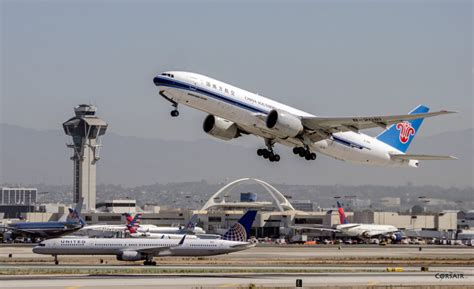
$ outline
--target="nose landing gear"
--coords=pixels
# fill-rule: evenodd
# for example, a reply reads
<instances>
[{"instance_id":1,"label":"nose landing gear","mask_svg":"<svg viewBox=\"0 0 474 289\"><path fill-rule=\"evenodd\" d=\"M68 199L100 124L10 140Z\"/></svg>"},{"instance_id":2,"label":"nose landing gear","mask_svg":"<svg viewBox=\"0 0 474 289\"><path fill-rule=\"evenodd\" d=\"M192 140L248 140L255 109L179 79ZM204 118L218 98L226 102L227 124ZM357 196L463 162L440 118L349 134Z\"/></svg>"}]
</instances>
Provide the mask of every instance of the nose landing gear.
<instances>
[{"instance_id":1,"label":"nose landing gear","mask_svg":"<svg viewBox=\"0 0 474 289\"><path fill-rule=\"evenodd\" d=\"M178 103L164 94L164 91L160 91L159 94L164 98L170 102L173 104L171 105L175 108L170 112L170 114L172 117L176 117L179 116L178 105Z\"/></svg>"},{"instance_id":2,"label":"nose landing gear","mask_svg":"<svg viewBox=\"0 0 474 289\"><path fill-rule=\"evenodd\" d=\"M293 153L296 155L300 155L298 156L303 157L307 160L315 160L317 157L315 153L310 151L308 147L307 146L305 147L294 147L293 149Z\"/></svg>"}]
</instances>

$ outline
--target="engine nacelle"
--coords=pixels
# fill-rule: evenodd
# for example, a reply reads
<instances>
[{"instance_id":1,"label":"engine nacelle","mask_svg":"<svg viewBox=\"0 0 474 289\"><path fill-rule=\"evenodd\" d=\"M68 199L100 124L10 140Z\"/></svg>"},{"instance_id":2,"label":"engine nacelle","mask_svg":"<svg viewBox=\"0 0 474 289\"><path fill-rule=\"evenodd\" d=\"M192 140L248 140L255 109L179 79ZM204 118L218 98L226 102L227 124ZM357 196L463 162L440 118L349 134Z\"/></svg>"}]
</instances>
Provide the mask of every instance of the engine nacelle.
<instances>
[{"instance_id":1,"label":"engine nacelle","mask_svg":"<svg viewBox=\"0 0 474 289\"><path fill-rule=\"evenodd\" d=\"M147 259L139 252L135 251L124 251L122 254L118 255L117 256L117 260L124 261L134 261Z\"/></svg>"},{"instance_id":2,"label":"engine nacelle","mask_svg":"<svg viewBox=\"0 0 474 289\"><path fill-rule=\"evenodd\" d=\"M281 137L294 137L300 134L304 130L301 120L297 117L293 115L288 113L275 110L271 110L266 119L266 124L267 128L271 129L276 130Z\"/></svg>"},{"instance_id":3,"label":"engine nacelle","mask_svg":"<svg viewBox=\"0 0 474 289\"><path fill-rule=\"evenodd\" d=\"M402 236L401 233L397 232L393 234L392 234L391 238L393 242L400 242L402 240Z\"/></svg>"},{"instance_id":4,"label":"engine nacelle","mask_svg":"<svg viewBox=\"0 0 474 289\"><path fill-rule=\"evenodd\" d=\"M208 134L223 140L230 140L239 136L239 131L237 126L234 122L212 115L208 115L205 119L203 123L203 130Z\"/></svg>"}]
</instances>

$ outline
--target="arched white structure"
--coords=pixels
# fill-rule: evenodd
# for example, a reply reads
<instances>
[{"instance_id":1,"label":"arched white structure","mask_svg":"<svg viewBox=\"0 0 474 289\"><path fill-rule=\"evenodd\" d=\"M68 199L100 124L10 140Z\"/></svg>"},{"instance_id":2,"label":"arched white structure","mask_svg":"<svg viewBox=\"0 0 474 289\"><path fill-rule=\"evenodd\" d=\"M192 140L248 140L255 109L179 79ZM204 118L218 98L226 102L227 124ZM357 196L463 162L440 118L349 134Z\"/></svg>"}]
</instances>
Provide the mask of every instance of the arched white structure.
<instances>
[{"instance_id":1,"label":"arched white structure","mask_svg":"<svg viewBox=\"0 0 474 289\"><path fill-rule=\"evenodd\" d=\"M225 200L223 197L221 202L215 202L215 199L221 195L231 191L234 187L243 183L253 183L261 185L265 190L272 198L275 205L279 211L295 210L291 204L284 196L284 195L271 185L264 181L258 179L252 178L243 178L234 181L226 185L217 191L205 204L201 210L207 210L210 208L218 206L225 204Z\"/></svg>"}]
</instances>

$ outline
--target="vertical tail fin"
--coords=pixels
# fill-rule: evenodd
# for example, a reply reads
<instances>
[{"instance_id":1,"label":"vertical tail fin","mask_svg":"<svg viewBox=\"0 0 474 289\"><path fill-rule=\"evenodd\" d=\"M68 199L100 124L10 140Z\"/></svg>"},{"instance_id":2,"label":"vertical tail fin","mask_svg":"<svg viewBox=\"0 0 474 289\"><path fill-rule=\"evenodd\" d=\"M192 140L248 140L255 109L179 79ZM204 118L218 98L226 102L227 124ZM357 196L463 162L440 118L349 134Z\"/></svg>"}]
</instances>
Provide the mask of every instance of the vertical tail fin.
<instances>
[{"instance_id":1,"label":"vertical tail fin","mask_svg":"<svg viewBox=\"0 0 474 289\"><path fill-rule=\"evenodd\" d=\"M130 224L131 221L132 223L133 217L128 213L124 213L123 215L125 216L126 220L126 225Z\"/></svg>"},{"instance_id":2,"label":"vertical tail fin","mask_svg":"<svg viewBox=\"0 0 474 289\"><path fill-rule=\"evenodd\" d=\"M76 207L74 208L68 208L69 212L69 213L66 219L66 222L75 222L79 223L83 226L87 224L86 223L82 217L81 214L83 203L84 198L81 198L76 205Z\"/></svg>"},{"instance_id":3,"label":"vertical tail fin","mask_svg":"<svg viewBox=\"0 0 474 289\"><path fill-rule=\"evenodd\" d=\"M395 148L404 153L406 152L411 142L415 136L419 129L424 119L420 118L421 119L415 119L413 120L400 122L392 125L376 137L379 140ZM414 114L427 113L429 110L429 108L423 105L419 105L408 114Z\"/></svg>"},{"instance_id":4,"label":"vertical tail fin","mask_svg":"<svg viewBox=\"0 0 474 289\"><path fill-rule=\"evenodd\" d=\"M198 214L197 216L196 214L192 216L189 221L179 232L182 233L194 233L195 226L197 225L198 218Z\"/></svg>"},{"instance_id":5,"label":"vertical tail fin","mask_svg":"<svg viewBox=\"0 0 474 289\"><path fill-rule=\"evenodd\" d=\"M338 200L337 203L337 204L340 221L340 224L347 224L349 223L347 219L346 218L345 213L343 208L339 202Z\"/></svg>"},{"instance_id":6,"label":"vertical tail fin","mask_svg":"<svg viewBox=\"0 0 474 289\"><path fill-rule=\"evenodd\" d=\"M249 210L240 218L238 222L233 225L223 236L222 239L232 241L239 241L243 242L247 241L250 235L250 230L255 219L257 211L253 210Z\"/></svg>"},{"instance_id":7,"label":"vertical tail fin","mask_svg":"<svg viewBox=\"0 0 474 289\"><path fill-rule=\"evenodd\" d=\"M139 226L140 220L142 215L141 213L137 213L133 219L129 222L127 222L127 228L130 233L136 233ZM128 221L128 216L127 219Z\"/></svg>"}]
</instances>

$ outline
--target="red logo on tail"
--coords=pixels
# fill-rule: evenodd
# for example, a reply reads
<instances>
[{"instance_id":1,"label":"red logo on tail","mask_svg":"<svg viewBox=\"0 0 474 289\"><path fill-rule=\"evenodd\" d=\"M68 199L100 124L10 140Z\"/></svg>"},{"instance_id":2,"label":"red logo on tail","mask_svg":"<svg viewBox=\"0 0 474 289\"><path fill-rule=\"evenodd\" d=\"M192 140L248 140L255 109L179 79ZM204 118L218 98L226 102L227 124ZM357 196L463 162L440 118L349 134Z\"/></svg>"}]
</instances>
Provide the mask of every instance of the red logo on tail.
<instances>
[{"instance_id":1,"label":"red logo on tail","mask_svg":"<svg viewBox=\"0 0 474 289\"><path fill-rule=\"evenodd\" d=\"M408 142L410 137L415 135L415 129L410 125L412 124L406 121L402 121L404 122L401 122L396 125L396 129L400 131L399 136L399 138L400 142L404 144Z\"/></svg>"}]
</instances>

